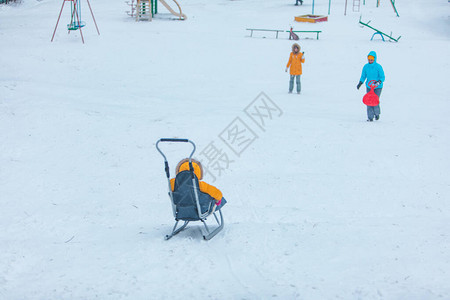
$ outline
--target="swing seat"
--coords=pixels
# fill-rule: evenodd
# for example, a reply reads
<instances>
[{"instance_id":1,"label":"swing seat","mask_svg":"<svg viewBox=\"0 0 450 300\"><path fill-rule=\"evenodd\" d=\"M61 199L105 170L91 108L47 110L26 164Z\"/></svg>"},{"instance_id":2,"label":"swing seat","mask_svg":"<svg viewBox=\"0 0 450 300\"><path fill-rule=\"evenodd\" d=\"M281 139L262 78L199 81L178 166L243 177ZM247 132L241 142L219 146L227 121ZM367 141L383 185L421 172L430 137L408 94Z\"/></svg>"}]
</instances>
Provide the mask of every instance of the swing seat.
<instances>
[{"instance_id":1,"label":"swing seat","mask_svg":"<svg viewBox=\"0 0 450 300\"><path fill-rule=\"evenodd\" d=\"M84 27L86 25L85 22L80 22L78 23L72 23L67 25L68 30L78 30L80 28Z\"/></svg>"},{"instance_id":2,"label":"swing seat","mask_svg":"<svg viewBox=\"0 0 450 300\"><path fill-rule=\"evenodd\" d=\"M200 191L197 177L192 171L181 171L175 178L175 185L174 190L172 193L172 203L174 210L174 216L176 222L171 234L166 236L165 239L169 239L173 236L185 229L189 222L196 221L200 221L203 223L206 233L202 234L205 241L210 239L223 229L224 223L221 209L226 203L224 197L218 207L214 198L207 194ZM206 221L209 216L213 216L217 224L214 229L210 228ZM179 221L184 221L184 224L178 228Z\"/></svg>"}]
</instances>

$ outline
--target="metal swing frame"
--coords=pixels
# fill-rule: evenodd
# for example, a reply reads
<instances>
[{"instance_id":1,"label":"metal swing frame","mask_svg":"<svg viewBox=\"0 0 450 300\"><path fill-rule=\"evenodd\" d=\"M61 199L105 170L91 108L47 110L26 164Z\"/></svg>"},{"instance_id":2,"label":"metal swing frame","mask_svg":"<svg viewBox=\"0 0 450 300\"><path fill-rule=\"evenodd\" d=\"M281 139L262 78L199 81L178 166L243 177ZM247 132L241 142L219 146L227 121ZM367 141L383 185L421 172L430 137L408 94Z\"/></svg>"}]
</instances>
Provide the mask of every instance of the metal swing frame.
<instances>
[{"instance_id":1,"label":"metal swing frame","mask_svg":"<svg viewBox=\"0 0 450 300\"><path fill-rule=\"evenodd\" d=\"M72 2L71 7L71 20L70 24L67 25L68 33L70 33L70 31L77 30L79 29L83 45L84 43L84 39L83 34L81 28L85 26L85 22L81 21L81 5L80 0L63 0L63 2L55 27L52 37L51 41L52 43L61 17L61 16L64 6L66 2ZM93 13L89 0L86 0L97 31L98 35L100 35L100 33Z\"/></svg>"},{"instance_id":2,"label":"metal swing frame","mask_svg":"<svg viewBox=\"0 0 450 300\"><path fill-rule=\"evenodd\" d=\"M192 184L194 192L196 208L198 215L198 221L202 222L205 230L202 232L204 240L209 240L222 230L224 226L223 216L221 210L216 211L216 205L213 205L213 208L204 213L202 213L198 194L200 190L199 189L198 182L194 173L194 169L192 165L192 157L196 149L196 146L194 142L188 139L170 138L161 138L156 143L157 151L164 157L165 171L168 183L168 193L171 201L173 214L176 222L172 230L171 234L165 236L166 241L186 228L187 226L192 220L185 220L177 218L177 208L173 198L173 194L170 181L170 170L167 158L159 146L159 144L163 142L190 143L193 147L193 149L189 156L189 171L191 175ZM218 226L211 230L206 222L208 216L213 215L216 222L217 222ZM185 222L179 227L178 226L180 220ZM219 213L219 217L217 216L217 212Z\"/></svg>"}]
</instances>

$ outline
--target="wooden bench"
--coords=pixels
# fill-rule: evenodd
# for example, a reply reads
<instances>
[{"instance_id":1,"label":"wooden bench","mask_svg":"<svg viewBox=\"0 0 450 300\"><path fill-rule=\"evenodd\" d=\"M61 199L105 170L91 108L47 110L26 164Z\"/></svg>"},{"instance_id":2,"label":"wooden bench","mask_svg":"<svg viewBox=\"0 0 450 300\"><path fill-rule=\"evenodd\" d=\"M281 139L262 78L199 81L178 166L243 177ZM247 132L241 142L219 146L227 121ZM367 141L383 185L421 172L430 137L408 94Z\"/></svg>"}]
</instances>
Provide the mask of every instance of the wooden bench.
<instances>
[{"instance_id":1,"label":"wooden bench","mask_svg":"<svg viewBox=\"0 0 450 300\"><path fill-rule=\"evenodd\" d=\"M319 37L319 33L323 32L321 31L293 31L291 32L298 33L315 33L317 34L317 38L316 38L318 41ZM290 31L285 31L288 32L290 33Z\"/></svg>"},{"instance_id":2,"label":"wooden bench","mask_svg":"<svg viewBox=\"0 0 450 300\"><path fill-rule=\"evenodd\" d=\"M251 31L250 36L251 38L253 34L253 31L261 31L276 32L276 37L278 40L278 36L279 32L284 32L284 30L280 30L264 29L258 29L248 28L245 30L249 30Z\"/></svg>"}]
</instances>

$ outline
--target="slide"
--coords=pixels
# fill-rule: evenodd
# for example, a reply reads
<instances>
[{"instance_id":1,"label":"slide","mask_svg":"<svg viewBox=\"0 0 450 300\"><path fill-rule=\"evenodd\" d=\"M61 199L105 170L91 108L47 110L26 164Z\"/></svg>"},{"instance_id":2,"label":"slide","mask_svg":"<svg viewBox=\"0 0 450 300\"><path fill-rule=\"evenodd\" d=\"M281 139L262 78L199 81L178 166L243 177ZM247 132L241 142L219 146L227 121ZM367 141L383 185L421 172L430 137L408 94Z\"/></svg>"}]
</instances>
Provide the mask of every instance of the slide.
<instances>
[{"instance_id":1,"label":"slide","mask_svg":"<svg viewBox=\"0 0 450 300\"><path fill-rule=\"evenodd\" d=\"M168 9L170 13L180 18L180 20L186 20L187 18L188 17L184 14L183 14L180 6L176 0L173 0L178 7L179 11L179 13L175 12L164 0L159 0L160 2L161 3Z\"/></svg>"}]
</instances>

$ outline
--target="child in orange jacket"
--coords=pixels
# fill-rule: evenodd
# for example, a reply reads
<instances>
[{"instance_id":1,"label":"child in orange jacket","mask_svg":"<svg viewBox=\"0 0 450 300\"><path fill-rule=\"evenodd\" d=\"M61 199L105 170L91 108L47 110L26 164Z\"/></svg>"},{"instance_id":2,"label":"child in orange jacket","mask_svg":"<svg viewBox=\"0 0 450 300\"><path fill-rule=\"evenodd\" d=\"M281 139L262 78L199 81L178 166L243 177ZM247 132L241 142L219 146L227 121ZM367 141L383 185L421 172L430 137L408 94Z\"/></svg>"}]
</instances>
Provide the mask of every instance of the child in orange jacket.
<instances>
[{"instance_id":1,"label":"child in orange jacket","mask_svg":"<svg viewBox=\"0 0 450 300\"><path fill-rule=\"evenodd\" d=\"M302 73L302 65L305 61L304 54L304 52L300 52L300 46L296 43L295 42L292 46L292 51L290 54L289 60L286 67L286 71L287 73L289 67L290 69L290 76L289 89L289 93L292 93L294 85L294 77L296 81L297 93L300 94L301 90L301 88L300 77Z\"/></svg>"},{"instance_id":2,"label":"child in orange jacket","mask_svg":"<svg viewBox=\"0 0 450 300\"><path fill-rule=\"evenodd\" d=\"M203 169L201 163L195 159L191 159L194 172L198 179L199 187L200 191L207 194L212 197L216 201L216 205L220 207L223 197L222 192L215 187L205 182L201 181L203 177ZM185 158L179 162L176 168L176 174L185 171L189 171L189 159ZM175 178L170 179L171 189L173 193L175 186Z\"/></svg>"}]
</instances>

